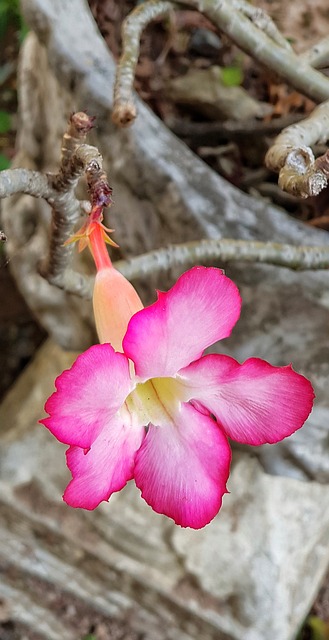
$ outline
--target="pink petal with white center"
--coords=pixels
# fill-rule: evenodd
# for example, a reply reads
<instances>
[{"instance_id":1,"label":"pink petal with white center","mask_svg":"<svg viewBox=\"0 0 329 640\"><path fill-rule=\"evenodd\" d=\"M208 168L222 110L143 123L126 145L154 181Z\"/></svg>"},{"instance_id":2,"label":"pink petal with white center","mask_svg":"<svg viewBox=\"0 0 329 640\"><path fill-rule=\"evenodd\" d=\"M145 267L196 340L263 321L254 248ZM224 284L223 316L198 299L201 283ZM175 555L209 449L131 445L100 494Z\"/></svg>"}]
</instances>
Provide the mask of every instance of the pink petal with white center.
<instances>
[{"instance_id":1,"label":"pink petal with white center","mask_svg":"<svg viewBox=\"0 0 329 640\"><path fill-rule=\"evenodd\" d=\"M195 267L182 275L167 293L159 292L157 302L139 312L131 319L123 344L125 354L134 361L137 375L142 378L171 376L200 356L206 347L229 335L240 314L241 301L237 286L217 268Z\"/></svg>"},{"instance_id":2,"label":"pink petal with white center","mask_svg":"<svg viewBox=\"0 0 329 640\"><path fill-rule=\"evenodd\" d=\"M117 414L94 442L89 450L84 450L79 447L70 447L67 452L67 464L72 474L73 478L66 489L63 497L66 503L73 507L78 507L91 510L98 506L101 501L107 501L113 493L122 489L133 476L135 455L142 442L145 435L145 428L133 428L124 424Z\"/></svg>"},{"instance_id":3,"label":"pink petal with white center","mask_svg":"<svg viewBox=\"0 0 329 640\"><path fill-rule=\"evenodd\" d=\"M223 495L226 491L226 483L228 479L231 453L226 437L216 423L211 418L200 413L189 404L183 404L179 413L175 418L175 424L169 423L160 427L150 426L144 441L136 455L135 468L135 481L147 503L157 512L168 516L181 526L198 529L209 523L220 509Z\"/></svg>"},{"instance_id":4,"label":"pink petal with white center","mask_svg":"<svg viewBox=\"0 0 329 640\"><path fill-rule=\"evenodd\" d=\"M229 437L239 442L252 445L278 442L301 428L311 411L314 397L312 385L306 378L292 370L291 365L284 367L275 367L258 358L252 358L240 364L230 357L222 355L208 355L178 373L190 389L190 398L203 404L205 408L213 414Z\"/></svg>"},{"instance_id":5,"label":"pink petal with white center","mask_svg":"<svg viewBox=\"0 0 329 640\"><path fill-rule=\"evenodd\" d=\"M66 444L89 448L102 430L106 427L113 416L123 404L132 387L129 371L129 364L127 359L122 353L116 353L109 344L93 346L81 355L77 359L70 369L65 371L56 379L55 384L57 391L46 401L45 410L50 416L40 421L49 429L58 440Z\"/></svg>"}]
</instances>

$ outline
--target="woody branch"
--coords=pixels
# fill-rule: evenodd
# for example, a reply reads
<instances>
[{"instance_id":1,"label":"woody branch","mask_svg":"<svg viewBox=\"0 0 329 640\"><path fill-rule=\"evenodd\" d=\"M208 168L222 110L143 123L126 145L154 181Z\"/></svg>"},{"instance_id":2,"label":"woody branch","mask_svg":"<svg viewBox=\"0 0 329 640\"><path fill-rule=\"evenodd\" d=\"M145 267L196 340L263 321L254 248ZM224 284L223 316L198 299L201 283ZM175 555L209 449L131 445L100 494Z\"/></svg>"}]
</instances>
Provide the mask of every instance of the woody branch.
<instances>
[{"instance_id":1,"label":"woody branch","mask_svg":"<svg viewBox=\"0 0 329 640\"><path fill-rule=\"evenodd\" d=\"M300 56L296 54L267 14L244 0L222 0L216 3L212 0L181 0L180 4L194 7L208 17L218 28L232 39L241 49L289 82L296 89L317 102L324 101L309 118L287 129L280 134L266 156L267 167L279 173L279 186L284 190L296 196L305 197L316 195L327 185L329 166L328 153L315 160L310 145L327 140L329 103L329 79L313 67L317 67L329 58L329 38L325 39ZM172 1L148 0L130 13L122 28L123 51L118 65L114 93L113 121L120 126L130 126L136 117L136 108L134 103L133 88L134 76L139 54L140 37L143 29L154 19L167 17L178 6Z\"/></svg>"},{"instance_id":2,"label":"woody branch","mask_svg":"<svg viewBox=\"0 0 329 640\"><path fill-rule=\"evenodd\" d=\"M41 274L52 284L68 292L86 298L91 298L94 277L86 276L71 268L73 246L67 243L73 233L75 225L80 217L82 208L88 213L95 204L103 208L110 204L112 191L102 167L102 159L97 149L84 143L86 136L92 125L92 120L82 112L71 116L68 129L63 139L62 158L59 172L55 174L42 174L38 172L17 169L0 172L0 198L21 192L45 199L52 207L52 222L49 253L47 260L40 267ZM124 261L119 261L114 265L129 279L143 278L155 273L165 272L174 267L188 268L196 264L205 264L235 262L262 263L271 264L295 270L329 269L329 248L313 246L297 246L277 243L222 239L209 239L171 246ZM79 179L82 175L86 176L90 199L89 203L79 201L75 195L75 188Z\"/></svg>"}]
</instances>

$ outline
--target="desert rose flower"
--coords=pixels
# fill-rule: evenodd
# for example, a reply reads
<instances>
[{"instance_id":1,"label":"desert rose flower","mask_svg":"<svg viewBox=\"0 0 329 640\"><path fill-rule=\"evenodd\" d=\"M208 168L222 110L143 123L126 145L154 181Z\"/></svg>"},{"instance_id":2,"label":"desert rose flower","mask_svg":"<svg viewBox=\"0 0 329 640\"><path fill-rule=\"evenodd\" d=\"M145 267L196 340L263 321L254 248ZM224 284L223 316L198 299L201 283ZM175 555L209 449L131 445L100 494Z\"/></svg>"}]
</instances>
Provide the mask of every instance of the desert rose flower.
<instances>
[{"instance_id":1,"label":"desert rose flower","mask_svg":"<svg viewBox=\"0 0 329 640\"><path fill-rule=\"evenodd\" d=\"M310 382L287 366L275 367L258 358L252 358L241 364L226 355L203 355L204 350L215 342L229 336L240 314L241 301L237 286L217 268L195 267L183 274L167 293L159 292L157 301L145 309L131 284L113 268L106 250L102 225L95 223L88 236L97 269L94 297L95 318L101 344L93 346L77 358L71 369L62 373L56 380L56 392L48 399L45 408L49 416L42 421L58 440L68 445L67 464L73 477L64 494L64 500L73 507L93 509L133 479L147 503L157 512L167 515L183 527L201 528L212 520L220 509L229 473L231 454L228 438L250 445L278 442L301 427L311 411L314 395Z\"/></svg>"}]
</instances>

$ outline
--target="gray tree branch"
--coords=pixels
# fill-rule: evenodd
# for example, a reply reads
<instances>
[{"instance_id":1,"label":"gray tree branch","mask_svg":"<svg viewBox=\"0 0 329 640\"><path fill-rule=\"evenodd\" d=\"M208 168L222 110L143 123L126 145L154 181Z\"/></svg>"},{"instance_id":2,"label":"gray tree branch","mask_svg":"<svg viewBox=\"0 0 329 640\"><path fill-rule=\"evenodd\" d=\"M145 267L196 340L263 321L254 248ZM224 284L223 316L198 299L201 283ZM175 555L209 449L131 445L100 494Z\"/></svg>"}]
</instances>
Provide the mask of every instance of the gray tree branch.
<instances>
[{"instance_id":1,"label":"gray tree branch","mask_svg":"<svg viewBox=\"0 0 329 640\"><path fill-rule=\"evenodd\" d=\"M319 142L324 143L329 139L329 99L315 108L309 117L284 129L277 137L266 155L265 162L268 168L279 173L279 186L289 193L304 198L317 195L327 186L329 175L329 151L315 160L311 147Z\"/></svg>"},{"instance_id":2,"label":"gray tree branch","mask_svg":"<svg viewBox=\"0 0 329 640\"><path fill-rule=\"evenodd\" d=\"M265 12L253 7L243 0L218 0L181 0L181 4L187 5L195 8L208 17L219 29L225 33L243 50L256 60L277 73L296 89L317 102L321 102L329 98L329 79L317 70L313 69L307 58L296 54ZM141 33L150 22L157 18L166 16L177 6L173 1L147 0L132 11L124 22L122 29L123 51L117 69L114 93L114 107L111 119L119 126L129 126L136 118L136 109L133 96L133 81L139 53Z\"/></svg>"},{"instance_id":3,"label":"gray tree branch","mask_svg":"<svg viewBox=\"0 0 329 640\"><path fill-rule=\"evenodd\" d=\"M297 271L310 270L320 270L329 268L329 247L314 246L297 246L286 244L266 242L225 239L209 239L175 245L149 252L127 260L118 261L113 265L129 280L145 280L156 274L165 273L174 268L188 269L197 264L208 265L220 262L220 264L241 262L267 264L275 265ZM67 268L55 284L68 292L88 299L92 297L94 276L86 276Z\"/></svg>"}]
</instances>

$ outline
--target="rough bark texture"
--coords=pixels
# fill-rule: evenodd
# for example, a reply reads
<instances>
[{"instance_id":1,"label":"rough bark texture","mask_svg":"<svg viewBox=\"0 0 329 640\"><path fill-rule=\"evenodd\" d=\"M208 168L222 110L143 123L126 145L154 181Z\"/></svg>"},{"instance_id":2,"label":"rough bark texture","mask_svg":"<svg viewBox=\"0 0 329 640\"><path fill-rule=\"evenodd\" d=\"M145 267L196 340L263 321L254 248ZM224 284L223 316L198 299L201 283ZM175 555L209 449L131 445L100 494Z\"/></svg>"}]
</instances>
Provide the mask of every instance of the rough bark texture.
<instances>
[{"instance_id":1,"label":"rough bark texture","mask_svg":"<svg viewBox=\"0 0 329 640\"><path fill-rule=\"evenodd\" d=\"M291 640L309 607L328 565L329 503L328 296L329 272L295 274L280 267L242 265L225 269L240 287L244 303L242 317L232 336L219 349L242 360L257 355L279 365L292 361L295 368L311 378L317 394L316 408L304 429L281 445L261 448L257 453L269 476L247 450L236 454L230 489L220 516L201 532L182 531L144 505L133 485L92 514L72 511L59 501L66 479L63 451L36 422L56 376L72 358L50 343L2 406L0 421L3 432L0 465L1 496L0 513L1 594L9 603L17 618L25 618L47 638L75 638L74 633L50 616L51 605L41 601L35 609L35 594L27 594L27 581L33 576L72 594L92 608L126 619L150 640L184 640L197 638L223 640ZM308 229L278 209L239 192L214 173L165 128L143 104L138 104L139 118L130 130L116 130L110 119L114 64L83 0L23 0L27 20L35 32L26 43L21 64L21 96L22 126L16 166L53 169L58 159L61 138L69 111L86 109L97 117L98 127L93 141L99 148L112 181L115 203L110 218L124 257L176 242L211 237L226 237L310 244L329 244L325 233ZM59 345L79 349L90 342L93 329L88 305L48 285L37 274L36 265L46 252L50 210L40 202L17 196L3 205L3 224L14 274L26 300ZM151 299L154 286L165 287L178 275L173 269L167 278L136 282L146 302Z\"/></svg>"}]
</instances>

